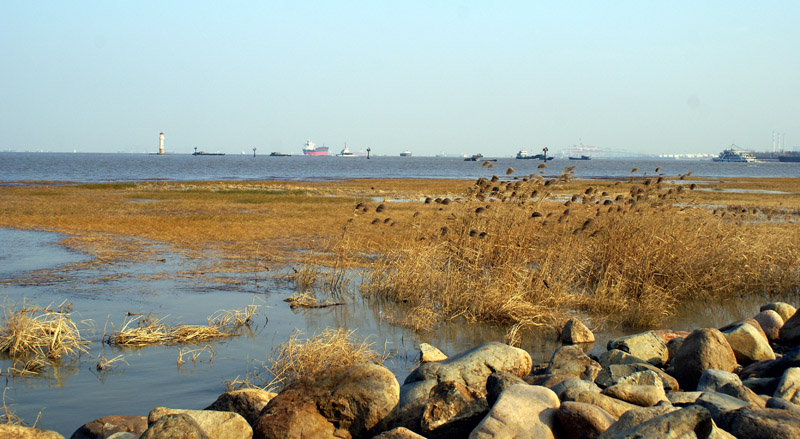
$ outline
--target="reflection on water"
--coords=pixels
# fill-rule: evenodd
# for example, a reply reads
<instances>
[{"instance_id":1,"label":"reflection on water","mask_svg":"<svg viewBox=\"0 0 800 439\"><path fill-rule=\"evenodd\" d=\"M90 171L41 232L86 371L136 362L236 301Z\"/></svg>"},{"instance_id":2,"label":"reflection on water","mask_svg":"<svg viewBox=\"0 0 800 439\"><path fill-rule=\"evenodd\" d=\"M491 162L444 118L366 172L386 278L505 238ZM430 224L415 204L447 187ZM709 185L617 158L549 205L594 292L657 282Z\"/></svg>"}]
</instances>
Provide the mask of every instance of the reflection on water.
<instances>
[{"instance_id":1,"label":"reflection on water","mask_svg":"<svg viewBox=\"0 0 800 439\"><path fill-rule=\"evenodd\" d=\"M85 265L79 269L68 264L87 260L86 256L68 252L55 245L61 237L57 234L0 230L0 245L20 263L12 261L0 265L0 290L7 305L20 304L24 301L41 305L72 302L72 320L81 322L82 335L89 340L89 354L45 370L39 378L8 378L6 399L18 416L31 423L42 412L38 427L57 431L67 437L83 423L106 415L145 415L156 406L202 409L224 391L226 381L243 378L297 329L309 335L329 327L357 330L356 335L373 343L375 350L388 352L392 356L385 364L402 381L416 365L419 342L429 343L452 355L487 341L503 341L506 328L454 321L422 335L388 324L384 316L401 312L387 304L352 293L345 295L347 305L316 309L299 308L292 311L283 299L295 293L285 282L269 278L267 273L189 275L201 262L173 255L166 248L156 257L139 262L96 267ZM207 343L213 351L213 360L207 350L194 363L186 358L179 367L178 360L183 346L152 346L140 348L118 348L101 343L103 333L122 326L130 313L151 313L168 324L207 324L207 317L222 309L241 309L251 304L260 305L260 310L251 327L243 330L241 336ZM698 305L688 314L669 323L673 329L691 329L702 326L720 326L755 314L764 301L728 302L711 306ZM530 352L535 362L547 362L558 345L553 334L527 332L522 335L522 347ZM597 353L604 351L608 338L624 335L625 331L614 329L595 333L597 341L592 348ZM124 361L102 371L95 370L99 356L110 359L123 354ZM7 358L0 358L0 369L7 370L12 364ZM57 273L58 282L52 282L51 273ZM797 305L797 296L785 300ZM225 282L231 277L240 282Z\"/></svg>"}]
</instances>

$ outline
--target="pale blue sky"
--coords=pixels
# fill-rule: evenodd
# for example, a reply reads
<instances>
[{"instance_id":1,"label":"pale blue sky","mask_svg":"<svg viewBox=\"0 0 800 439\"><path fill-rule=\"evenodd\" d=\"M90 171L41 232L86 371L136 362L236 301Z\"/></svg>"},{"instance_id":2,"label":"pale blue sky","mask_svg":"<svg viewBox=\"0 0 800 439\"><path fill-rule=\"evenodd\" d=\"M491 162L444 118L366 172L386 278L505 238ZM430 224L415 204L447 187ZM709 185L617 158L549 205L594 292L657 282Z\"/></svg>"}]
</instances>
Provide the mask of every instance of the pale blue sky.
<instances>
[{"instance_id":1,"label":"pale blue sky","mask_svg":"<svg viewBox=\"0 0 800 439\"><path fill-rule=\"evenodd\" d=\"M417 155L454 154L514 155L518 149L564 151L582 139L584 144L642 153L717 152L732 143L757 150L772 149L772 131L784 132L788 148L800 146L800 2L738 2L469 2L404 1L268 2L148 1L4 1L0 7L0 149L103 152L157 150L159 131L165 131L167 152L188 153L194 148L231 153L280 151L298 153L306 138L337 151L347 142L352 151L371 147L374 153L392 155L409 148Z\"/></svg>"}]
</instances>

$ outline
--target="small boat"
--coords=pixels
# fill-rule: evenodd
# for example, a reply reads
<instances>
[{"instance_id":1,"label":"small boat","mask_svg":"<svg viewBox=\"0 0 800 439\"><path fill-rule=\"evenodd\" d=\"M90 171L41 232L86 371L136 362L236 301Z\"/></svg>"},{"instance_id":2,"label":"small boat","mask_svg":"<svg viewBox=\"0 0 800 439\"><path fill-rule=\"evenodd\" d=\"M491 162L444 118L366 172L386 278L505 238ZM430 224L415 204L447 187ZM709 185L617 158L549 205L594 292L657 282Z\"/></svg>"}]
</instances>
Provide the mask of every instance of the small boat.
<instances>
[{"instance_id":1,"label":"small boat","mask_svg":"<svg viewBox=\"0 0 800 439\"><path fill-rule=\"evenodd\" d=\"M731 145L731 147L722 151L717 157L713 157L711 161L718 162L758 162L753 153L749 151L740 150L734 149L735 145Z\"/></svg>"},{"instance_id":2,"label":"small boat","mask_svg":"<svg viewBox=\"0 0 800 439\"><path fill-rule=\"evenodd\" d=\"M213 152L198 151L197 146L193 149L196 150L191 154L194 156L224 156L225 154L226 153L215 152L211 153Z\"/></svg>"},{"instance_id":3,"label":"small boat","mask_svg":"<svg viewBox=\"0 0 800 439\"><path fill-rule=\"evenodd\" d=\"M591 157L586 155L580 155L579 157L575 157L571 156L568 157L569 160L591 160Z\"/></svg>"},{"instance_id":4,"label":"small boat","mask_svg":"<svg viewBox=\"0 0 800 439\"><path fill-rule=\"evenodd\" d=\"M526 150L520 150L517 154L515 158L518 159L527 159L540 160L547 161L552 160L556 157L551 156L547 156L548 148L544 147L542 151L544 152L542 154L530 155Z\"/></svg>"},{"instance_id":5,"label":"small boat","mask_svg":"<svg viewBox=\"0 0 800 439\"><path fill-rule=\"evenodd\" d=\"M479 161L483 159L483 155L479 153L477 154L476 154L466 158L464 158L464 161Z\"/></svg>"},{"instance_id":6,"label":"small boat","mask_svg":"<svg viewBox=\"0 0 800 439\"><path fill-rule=\"evenodd\" d=\"M340 157L361 157L365 155L362 153L356 154L351 152L345 142L345 145L343 149L340 153L335 156Z\"/></svg>"},{"instance_id":7,"label":"small boat","mask_svg":"<svg viewBox=\"0 0 800 439\"><path fill-rule=\"evenodd\" d=\"M274 157L286 157L291 156L291 154L279 152L272 152L268 155Z\"/></svg>"},{"instance_id":8,"label":"small boat","mask_svg":"<svg viewBox=\"0 0 800 439\"><path fill-rule=\"evenodd\" d=\"M405 150L400 153L401 158L402 157L410 157L412 156L412 152L409 150Z\"/></svg>"}]
</instances>

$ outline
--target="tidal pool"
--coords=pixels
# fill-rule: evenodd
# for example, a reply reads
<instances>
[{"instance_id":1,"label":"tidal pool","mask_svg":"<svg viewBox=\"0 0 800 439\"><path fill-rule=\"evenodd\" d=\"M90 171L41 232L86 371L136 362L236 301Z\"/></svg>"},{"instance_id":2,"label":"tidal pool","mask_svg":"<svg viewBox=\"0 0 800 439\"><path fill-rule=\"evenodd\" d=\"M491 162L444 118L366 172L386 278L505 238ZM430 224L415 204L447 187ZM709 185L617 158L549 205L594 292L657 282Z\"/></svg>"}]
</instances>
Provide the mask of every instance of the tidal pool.
<instances>
[{"instance_id":1,"label":"tidal pool","mask_svg":"<svg viewBox=\"0 0 800 439\"><path fill-rule=\"evenodd\" d=\"M450 356L487 341L503 341L505 328L451 321L424 335L388 324L383 316L401 311L390 305L362 298L356 291L345 294L345 305L316 309L292 309L282 300L296 293L291 285L276 278L277 272L192 274L206 261L182 257L166 248L156 250L157 255L142 262L116 263L108 266L84 264L90 256L66 250L57 244L64 236L52 233L0 229L0 245L7 255L0 257L0 293L7 308L18 308L24 302L44 306L71 304L70 318L78 323L84 337L89 340L88 353L75 360L68 360L33 377L11 377L6 373L13 362L0 356L0 367L6 377L5 404L29 425L38 419L37 427L56 431L68 438L81 424L106 415L145 415L156 406L202 410L224 392L227 381L245 377L250 371L258 370L273 348L286 341L295 329L311 335L328 327L356 330L356 336L374 343L374 349L391 354L385 364L401 382L416 365L419 342L431 343ZM221 309L242 309L251 304L260 305L253 325L236 337L208 343L214 354L203 352L195 363L176 364L182 345L117 348L102 343L103 332L123 326L130 313L151 314L169 324L207 324L207 317ZM736 303L694 308L667 326L678 331L702 327L716 327L757 313L760 302ZM522 347L530 352L535 362L547 362L558 345L552 334L523 333ZM609 338L627 334L621 330L597 331L593 352L602 352ZM94 367L99 357L112 358L122 354L124 360L111 369L98 372ZM201 348L204 344L187 347Z\"/></svg>"}]
</instances>

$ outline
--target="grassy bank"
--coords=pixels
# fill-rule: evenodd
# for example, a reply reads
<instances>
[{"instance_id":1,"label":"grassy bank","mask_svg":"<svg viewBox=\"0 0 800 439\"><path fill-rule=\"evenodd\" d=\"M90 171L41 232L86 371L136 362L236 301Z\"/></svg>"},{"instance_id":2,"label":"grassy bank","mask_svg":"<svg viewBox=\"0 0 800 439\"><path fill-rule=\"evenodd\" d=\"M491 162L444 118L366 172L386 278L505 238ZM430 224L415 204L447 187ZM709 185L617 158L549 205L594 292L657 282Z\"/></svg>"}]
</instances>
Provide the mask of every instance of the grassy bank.
<instances>
[{"instance_id":1,"label":"grassy bank","mask_svg":"<svg viewBox=\"0 0 800 439\"><path fill-rule=\"evenodd\" d=\"M703 180L685 176L665 177L636 170L619 181L574 181L568 169L559 176L516 176L512 169L495 177L475 181L435 180L354 180L339 182L240 182L144 183L0 187L0 227L56 231L71 235L65 243L95 255L94 263L151 257L154 244L166 245L191 257L210 258L214 263L201 269L247 271L285 264L297 267L296 284L306 288L318 281L331 289L356 280L345 272L354 266L363 269L363 293L407 304L410 314L402 323L420 330L444 319L461 318L522 326L556 326L570 314L584 314L602 321L638 327L657 325L688 300L753 294L785 294L797 290L800 241L800 179Z\"/></svg>"}]
</instances>

